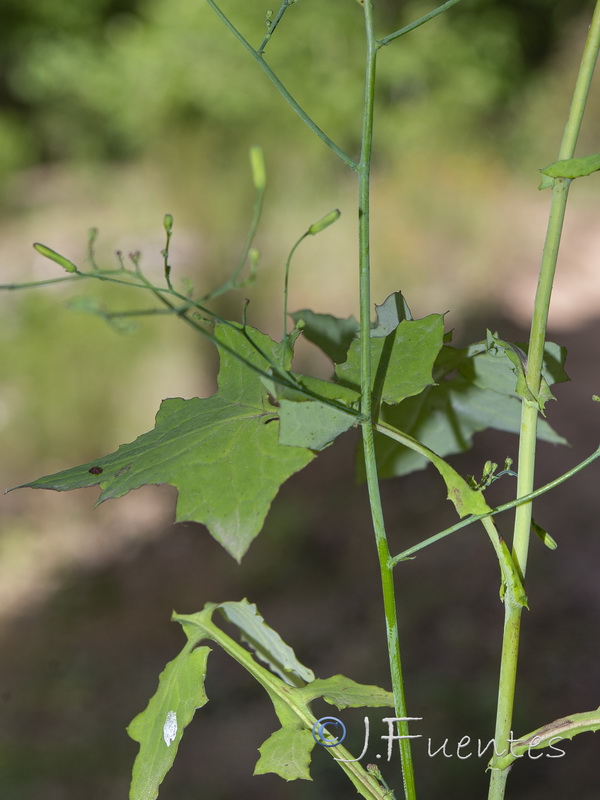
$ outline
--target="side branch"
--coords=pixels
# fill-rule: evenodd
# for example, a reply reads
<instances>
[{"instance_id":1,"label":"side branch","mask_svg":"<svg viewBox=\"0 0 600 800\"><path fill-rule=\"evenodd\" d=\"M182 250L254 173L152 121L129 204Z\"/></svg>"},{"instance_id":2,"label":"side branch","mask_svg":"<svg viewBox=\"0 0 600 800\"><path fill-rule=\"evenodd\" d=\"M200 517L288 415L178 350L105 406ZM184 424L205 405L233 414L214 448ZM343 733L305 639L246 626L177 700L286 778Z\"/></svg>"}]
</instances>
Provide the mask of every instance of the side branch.
<instances>
[{"instance_id":1,"label":"side branch","mask_svg":"<svg viewBox=\"0 0 600 800\"><path fill-rule=\"evenodd\" d=\"M290 93L272 69L266 62L260 52L255 49L236 28L213 0L205 0L225 25L250 54L269 78L283 98L312 131L352 170L357 171L358 166L355 160L342 150L312 119L302 108Z\"/></svg>"},{"instance_id":2,"label":"side branch","mask_svg":"<svg viewBox=\"0 0 600 800\"><path fill-rule=\"evenodd\" d=\"M442 13L460 1L461 0L448 0L446 2L427 14L406 26L392 33L378 41L378 47L380 48L385 46L394 40L408 33Z\"/></svg>"}]
</instances>

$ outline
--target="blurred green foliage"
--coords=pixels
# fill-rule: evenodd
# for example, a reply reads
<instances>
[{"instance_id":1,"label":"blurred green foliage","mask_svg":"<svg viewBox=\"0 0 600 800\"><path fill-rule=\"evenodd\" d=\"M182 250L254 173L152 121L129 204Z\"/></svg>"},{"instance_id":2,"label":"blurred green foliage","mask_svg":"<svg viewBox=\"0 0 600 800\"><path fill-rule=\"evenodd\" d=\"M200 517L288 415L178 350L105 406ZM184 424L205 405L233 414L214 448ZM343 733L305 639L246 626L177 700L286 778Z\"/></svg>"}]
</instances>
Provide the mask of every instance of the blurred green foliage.
<instances>
[{"instance_id":1,"label":"blurred green foliage","mask_svg":"<svg viewBox=\"0 0 600 800\"><path fill-rule=\"evenodd\" d=\"M191 132L217 135L219 150L230 153L250 127L265 138L284 140L288 148L309 142L292 114L280 114L276 132L272 128L272 110L280 105L277 94L257 68L249 68L248 57L202 0L88 0L84 3L49 0L27 3L4 0L0 48L0 174L41 161L61 159L119 159L137 156L162 139ZM441 132L449 140L482 135L501 141L503 112L552 52L566 21L592 5L591 0L467 0L415 34L391 46L380 61L378 146L388 151ZM357 144L362 55L360 6L344 0L311 0L303 0L290 8L265 55L314 118L351 151ZM270 0L224 0L223 6L249 40L258 45L264 35L266 10L279 4ZM431 9L433 2L380 0L378 7L383 35Z\"/></svg>"}]
</instances>

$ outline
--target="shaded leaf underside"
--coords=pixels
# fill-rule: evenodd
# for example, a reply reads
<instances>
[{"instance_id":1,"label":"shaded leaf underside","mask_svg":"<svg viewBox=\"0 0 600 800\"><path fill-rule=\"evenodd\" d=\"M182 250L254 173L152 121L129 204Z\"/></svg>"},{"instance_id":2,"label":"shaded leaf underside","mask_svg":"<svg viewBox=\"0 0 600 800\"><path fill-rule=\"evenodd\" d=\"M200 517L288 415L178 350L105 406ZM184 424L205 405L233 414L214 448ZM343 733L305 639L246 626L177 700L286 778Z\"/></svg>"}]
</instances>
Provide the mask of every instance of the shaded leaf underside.
<instances>
[{"instance_id":1,"label":"shaded leaf underside","mask_svg":"<svg viewBox=\"0 0 600 800\"><path fill-rule=\"evenodd\" d=\"M445 346L440 353L434 373L439 367L443 373L450 371L450 377L438 377L437 385L427 387L419 396L409 397L398 405L383 404L382 419L425 445L442 457L465 451L471 447L474 434L489 428L514 433L519 432L521 413L521 401L515 392L517 378L507 357L494 355L474 346L463 352ZM380 477L400 476L425 467L428 461L425 457L384 436L376 435L376 446ZM562 367L566 353L551 342L547 344L544 374L550 384L568 379ZM555 431L546 420L540 419L538 423L538 438L556 444L565 444L566 440ZM362 466L360 458L356 464L362 477Z\"/></svg>"}]
</instances>

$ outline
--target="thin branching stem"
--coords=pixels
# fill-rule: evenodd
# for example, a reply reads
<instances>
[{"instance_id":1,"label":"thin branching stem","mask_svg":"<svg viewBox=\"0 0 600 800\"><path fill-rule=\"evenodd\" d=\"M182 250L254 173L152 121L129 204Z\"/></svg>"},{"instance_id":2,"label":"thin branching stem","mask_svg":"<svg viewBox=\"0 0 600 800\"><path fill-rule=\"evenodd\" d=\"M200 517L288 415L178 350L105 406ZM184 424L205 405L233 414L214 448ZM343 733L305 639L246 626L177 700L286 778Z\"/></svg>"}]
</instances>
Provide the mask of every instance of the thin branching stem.
<instances>
[{"instance_id":1,"label":"thin branching stem","mask_svg":"<svg viewBox=\"0 0 600 800\"><path fill-rule=\"evenodd\" d=\"M402 28L384 37L378 41L378 47L380 48L385 46L391 42L412 31L439 15L458 3L461 0L449 0L432 11Z\"/></svg>"},{"instance_id":2,"label":"thin branching stem","mask_svg":"<svg viewBox=\"0 0 600 800\"><path fill-rule=\"evenodd\" d=\"M251 265L250 274L243 280L239 279L246 263L251 256L252 246L257 232L263 209L266 190L266 185L258 186L250 224L246 237L244 241L238 262L230 277L220 286L201 297L203 301L211 300L227 292L232 289L237 289L253 280L252 259L250 263Z\"/></svg>"},{"instance_id":3,"label":"thin branching stem","mask_svg":"<svg viewBox=\"0 0 600 800\"><path fill-rule=\"evenodd\" d=\"M572 477L600 457L600 447L593 454L560 476L528 494L494 508L488 514L472 515L407 549L392 558L392 563L395 565L413 556L418 552L451 534L460 530L471 524L482 520L486 517L499 514L529 502L538 497L554 489Z\"/></svg>"},{"instance_id":4,"label":"thin branching stem","mask_svg":"<svg viewBox=\"0 0 600 800\"><path fill-rule=\"evenodd\" d=\"M205 0L230 31L251 55L269 78L283 98L312 131L349 167L356 171L358 166L356 162L335 143L314 121L304 110L294 98L276 74L267 63L264 58L244 37L221 10L214 0Z\"/></svg>"},{"instance_id":5,"label":"thin branching stem","mask_svg":"<svg viewBox=\"0 0 600 800\"><path fill-rule=\"evenodd\" d=\"M282 0L282 3L277 13L274 18L268 20L268 31L257 51L258 54L262 56L270 40L288 8L296 2L296 0Z\"/></svg>"}]
</instances>

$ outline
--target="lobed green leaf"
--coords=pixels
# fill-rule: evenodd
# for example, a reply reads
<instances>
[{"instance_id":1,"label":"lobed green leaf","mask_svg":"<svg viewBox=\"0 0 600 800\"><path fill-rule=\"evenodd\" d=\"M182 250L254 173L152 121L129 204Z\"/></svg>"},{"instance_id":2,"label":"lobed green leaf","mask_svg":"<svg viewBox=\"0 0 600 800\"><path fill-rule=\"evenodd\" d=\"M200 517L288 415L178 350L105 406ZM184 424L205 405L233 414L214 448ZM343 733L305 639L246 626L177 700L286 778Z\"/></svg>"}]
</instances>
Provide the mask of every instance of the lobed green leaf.
<instances>
[{"instance_id":1,"label":"lobed green leaf","mask_svg":"<svg viewBox=\"0 0 600 800\"><path fill-rule=\"evenodd\" d=\"M432 372L438 354L443 344L443 315L434 314L418 320L403 319L388 335L371 337L372 381L372 389L376 400L380 399L389 404L398 404L408 397L420 394L425 388L435 383ZM346 362L335 367L338 381L342 384L356 389L360 388L360 339L355 339L350 346Z\"/></svg>"},{"instance_id":2,"label":"lobed green leaf","mask_svg":"<svg viewBox=\"0 0 600 800\"><path fill-rule=\"evenodd\" d=\"M224 348L220 348L221 362L217 393L208 398L170 399L162 402L153 430L138 437L134 442L122 445L113 453L83 465L35 480L23 486L62 491L98 485L102 488L98 503L125 495L131 490L147 484L171 484L179 490L175 521L194 521L204 523L213 537L236 559L240 560L261 529L270 506L281 484L313 459L315 454L306 448L282 446L279 442L279 421L267 391L256 374ZM216 339L251 364L266 370L270 365L256 348L275 361L280 355L280 345L258 331L246 327L247 339L234 326L218 325L215 330Z\"/></svg>"},{"instance_id":3,"label":"lobed green leaf","mask_svg":"<svg viewBox=\"0 0 600 800\"><path fill-rule=\"evenodd\" d=\"M244 601L218 604L207 603L202 611L189 615L173 614L173 619L181 624L188 641L181 653L166 667L160 677L159 688L145 710L134 719L127 730L141 745L135 765L130 800L155 800L161 782L172 764L185 727L191 719L195 708L207 703L204 687L209 647L199 645L207 639L217 644L248 671L265 689L273 705L281 726L261 746L255 774L276 773L286 780L311 779L309 770L310 758L316 743L312 730L316 720L310 709L310 702L319 697L339 708L363 706L393 706L393 694L375 686L364 686L340 675L316 681L312 672L298 661L292 649L266 624L254 605ZM343 760L338 762L362 796L374 800L384 800L385 793L369 773L353 760L351 755L341 744L330 754ZM217 610L240 631L242 638L271 669L264 669L251 654L214 623L213 616Z\"/></svg>"},{"instance_id":4,"label":"lobed green leaf","mask_svg":"<svg viewBox=\"0 0 600 800\"><path fill-rule=\"evenodd\" d=\"M302 689L303 696L308 702L321 697L327 702L335 706L340 710L347 707L393 707L394 703L393 693L376 686L360 684L342 675L336 675L326 679L316 679Z\"/></svg>"},{"instance_id":5,"label":"lobed green leaf","mask_svg":"<svg viewBox=\"0 0 600 800\"><path fill-rule=\"evenodd\" d=\"M299 779L312 780L309 769L312 752L316 743L310 731L299 727L293 724L288 724L276 731L259 747L260 757L254 769L254 775L273 773L278 775L287 781Z\"/></svg>"},{"instance_id":6,"label":"lobed green leaf","mask_svg":"<svg viewBox=\"0 0 600 800\"><path fill-rule=\"evenodd\" d=\"M195 648L188 643L182 652L172 661L168 663L159 678L159 688L144 711L137 715L126 729L130 737L140 744L140 749L134 763L129 796L130 800L155 800L159 792L159 787L174 761L185 727L190 723L196 709L202 707L208 700L204 687L208 656L211 648L205 646Z\"/></svg>"}]
</instances>

